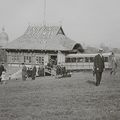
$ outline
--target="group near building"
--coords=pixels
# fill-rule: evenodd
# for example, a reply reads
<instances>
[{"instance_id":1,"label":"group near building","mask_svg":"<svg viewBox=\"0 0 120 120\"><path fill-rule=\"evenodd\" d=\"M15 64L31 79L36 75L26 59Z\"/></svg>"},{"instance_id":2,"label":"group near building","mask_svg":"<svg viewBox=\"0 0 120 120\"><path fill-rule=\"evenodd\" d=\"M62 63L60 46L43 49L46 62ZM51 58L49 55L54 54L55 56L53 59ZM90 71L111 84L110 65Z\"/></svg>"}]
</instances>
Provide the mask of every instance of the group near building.
<instances>
[{"instance_id":1,"label":"group near building","mask_svg":"<svg viewBox=\"0 0 120 120\"><path fill-rule=\"evenodd\" d=\"M4 49L7 53L7 64L10 66L19 66L23 63L24 63L29 66L30 65L35 65L37 66L42 65L46 65L52 61L53 64L56 65L60 64L61 65L65 63L65 56L72 53L82 52L84 51L82 45L71 39L67 37L62 27L63 26L50 26L44 25L40 26L34 25L29 25L27 29L24 33L24 34L19 37L16 39L10 42L1 48Z\"/></svg>"}]
</instances>

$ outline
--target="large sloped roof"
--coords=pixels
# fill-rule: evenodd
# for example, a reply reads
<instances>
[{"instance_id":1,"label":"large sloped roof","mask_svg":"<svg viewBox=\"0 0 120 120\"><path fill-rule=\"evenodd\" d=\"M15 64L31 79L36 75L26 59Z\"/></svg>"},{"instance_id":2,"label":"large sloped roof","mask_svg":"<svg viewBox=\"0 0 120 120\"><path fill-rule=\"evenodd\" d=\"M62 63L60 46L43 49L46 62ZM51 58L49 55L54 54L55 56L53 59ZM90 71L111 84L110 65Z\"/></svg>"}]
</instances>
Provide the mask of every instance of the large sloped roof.
<instances>
[{"instance_id":1,"label":"large sloped roof","mask_svg":"<svg viewBox=\"0 0 120 120\"><path fill-rule=\"evenodd\" d=\"M24 34L15 40L7 44L4 48L5 49L25 49L30 50L28 49L33 50L72 50L74 46L76 43L76 42L70 39L65 35L61 26L28 26L28 27Z\"/></svg>"}]
</instances>

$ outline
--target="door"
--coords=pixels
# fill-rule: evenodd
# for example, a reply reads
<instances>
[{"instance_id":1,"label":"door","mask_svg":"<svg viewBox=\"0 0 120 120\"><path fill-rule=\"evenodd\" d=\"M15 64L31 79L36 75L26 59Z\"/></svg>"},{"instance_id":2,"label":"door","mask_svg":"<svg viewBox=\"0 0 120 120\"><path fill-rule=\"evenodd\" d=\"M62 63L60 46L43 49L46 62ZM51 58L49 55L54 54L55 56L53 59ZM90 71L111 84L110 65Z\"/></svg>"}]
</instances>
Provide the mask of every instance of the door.
<instances>
[{"instance_id":1,"label":"door","mask_svg":"<svg viewBox=\"0 0 120 120\"><path fill-rule=\"evenodd\" d=\"M49 63L51 63L53 65L57 65L57 55L50 55Z\"/></svg>"}]
</instances>

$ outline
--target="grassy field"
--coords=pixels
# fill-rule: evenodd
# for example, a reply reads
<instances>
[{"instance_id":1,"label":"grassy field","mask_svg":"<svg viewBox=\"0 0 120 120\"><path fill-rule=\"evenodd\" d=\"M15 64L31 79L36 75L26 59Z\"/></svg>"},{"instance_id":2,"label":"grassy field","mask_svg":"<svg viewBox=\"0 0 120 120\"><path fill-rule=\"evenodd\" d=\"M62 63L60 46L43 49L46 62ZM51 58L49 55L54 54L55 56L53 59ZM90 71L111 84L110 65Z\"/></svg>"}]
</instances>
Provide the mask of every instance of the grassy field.
<instances>
[{"instance_id":1,"label":"grassy field","mask_svg":"<svg viewBox=\"0 0 120 120\"><path fill-rule=\"evenodd\" d=\"M95 80L93 77L91 72L84 72L74 73L73 72L72 77L68 78L56 79L53 77L47 77L37 78L34 81L30 80L25 81L19 80L12 80L8 81L8 83L4 85L0 85L0 120L120 120L120 83L119 74L116 76L110 76L109 72L105 71L103 75L102 81L100 86L96 87L95 84Z\"/></svg>"}]
</instances>

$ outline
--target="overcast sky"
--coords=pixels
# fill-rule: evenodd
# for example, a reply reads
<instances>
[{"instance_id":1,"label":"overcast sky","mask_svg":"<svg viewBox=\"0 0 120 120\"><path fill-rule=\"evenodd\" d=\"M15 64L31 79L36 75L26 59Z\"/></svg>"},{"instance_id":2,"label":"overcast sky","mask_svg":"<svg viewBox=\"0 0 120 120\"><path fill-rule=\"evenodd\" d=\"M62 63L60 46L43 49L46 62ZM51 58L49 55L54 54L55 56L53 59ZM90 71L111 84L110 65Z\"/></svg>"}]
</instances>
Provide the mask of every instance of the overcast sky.
<instances>
[{"instance_id":1,"label":"overcast sky","mask_svg":"<svg viewBox=\"0 0 120 120\"><path fill-rule=\"evenodd\" d=\"M99 45L104 43L106 45L112 47L119 47L120 49L120 0L46 0L46 22L49 24L55 25L59 25L59 23L62 23L63 29L66 35L70 38L85 45L94 46L98 47ZM24 33L27 28L29 24L35 24L39 25L44 22L43 21L44 0L0 0L0 32L3 25L4 26L7 33L8 33L10 41L14 40L15 39Z\"/></svg>"}]
</instances>

